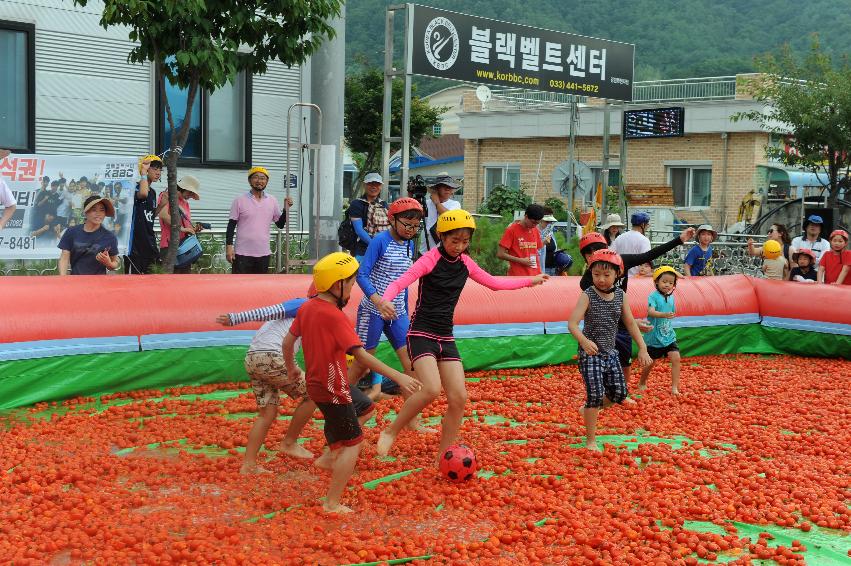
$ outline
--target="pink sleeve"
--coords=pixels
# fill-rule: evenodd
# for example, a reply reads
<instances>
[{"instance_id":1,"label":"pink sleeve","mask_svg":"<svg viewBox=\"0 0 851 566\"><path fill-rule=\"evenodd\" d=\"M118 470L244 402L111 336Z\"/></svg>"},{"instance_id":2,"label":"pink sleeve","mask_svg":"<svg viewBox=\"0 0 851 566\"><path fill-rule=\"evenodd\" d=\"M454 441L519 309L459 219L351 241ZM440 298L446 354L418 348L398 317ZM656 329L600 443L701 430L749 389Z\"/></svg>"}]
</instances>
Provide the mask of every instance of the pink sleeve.
<instances>
[{"instance_id":1,"label":"pink sleeve","mask_svg":"<svg viewBox=\"0 0 851 566\"><path fill-rule=\"evenodd\" d=\"M239 221L239 216L240 210L239 197L233 200L230 212L229 220Z\"/></svg>"},{"instance_id":2,"label":"pink sleeve","mask_svg":"<svg viewBox=\"0 0 851 566\"><path fill-rule=\"evenodd\" d=\"M480 284L494 291L505 290L513 290L531 286L531 279L527 278L498 278L490 274L477 265L473 259L467 254L463 254L461 257L468 269L471 279Z\"/></svg>"},{"instance_id":3,"label":"pink sleeve","mask_svg":"<svg viewBox=\"0 0 851 566\"><path fill-rule=\"evenodd\" d=\"M434 247L413 264L411 268L400 277L388 286L382 297L384 300L391 301L415 281L431 272L436 265L440 257L439 247Z\"/></svg>"}]
</instances>

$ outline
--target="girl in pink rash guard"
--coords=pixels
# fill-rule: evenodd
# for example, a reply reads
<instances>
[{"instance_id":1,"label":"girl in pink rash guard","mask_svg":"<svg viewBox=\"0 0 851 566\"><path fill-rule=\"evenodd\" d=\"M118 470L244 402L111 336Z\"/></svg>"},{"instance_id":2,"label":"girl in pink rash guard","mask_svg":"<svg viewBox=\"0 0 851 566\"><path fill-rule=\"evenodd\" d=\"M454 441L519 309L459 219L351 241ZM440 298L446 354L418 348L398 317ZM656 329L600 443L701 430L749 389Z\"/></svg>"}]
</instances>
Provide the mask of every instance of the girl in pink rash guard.
<instances>
[{"instance_id":1,"label":"girl in pink rash guard","mask_svg":"<svg viewBox=\"0 0 851 566\"><path fill-rule=\"evenodd\" d=\"M419 280L418 298L407 337L407 348L415 374L422 384L422 388L406 400L397 417L380 435L376 451L383 456L387 455L399 432L417 415L438 396L442 385L446 392L448 405L442 424L442 434L437 458L455 441L462 419L467 396L462 363L453 335L454 311L468 277L492 290L512 290L541 284L549 278L546 274L528 278L497 278L484 271L465 253L475 229L475 221L466 210L451 210L438 217L437 228L442 243L424 255L401 277L389 285L382 298L379 309L385 318L395 317L395 311L390 301L415 281Z\"/></svg>"}]
</instances>

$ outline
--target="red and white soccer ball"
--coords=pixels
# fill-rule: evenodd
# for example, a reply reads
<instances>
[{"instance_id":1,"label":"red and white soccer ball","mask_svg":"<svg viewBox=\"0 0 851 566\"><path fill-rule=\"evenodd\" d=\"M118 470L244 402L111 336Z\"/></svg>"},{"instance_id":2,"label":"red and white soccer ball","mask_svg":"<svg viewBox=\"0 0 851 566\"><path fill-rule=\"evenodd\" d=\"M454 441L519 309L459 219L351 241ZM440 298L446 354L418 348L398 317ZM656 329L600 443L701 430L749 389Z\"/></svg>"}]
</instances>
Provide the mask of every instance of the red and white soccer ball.
<instances>
[{"instance_id":1,"label":"red and white soccer ball","mask_svg":"<svg viewBox=\"0 0 851 566\"><path fill-rule=\"evenodd\" d=\"M467 481L474 477L478 468L478 465L475 454L469 446L462 444L457 444L450 447L446 450L441 458L439 465L439 470L444 477L453 482L462 482Z\"/></svg>"}]
</instances>

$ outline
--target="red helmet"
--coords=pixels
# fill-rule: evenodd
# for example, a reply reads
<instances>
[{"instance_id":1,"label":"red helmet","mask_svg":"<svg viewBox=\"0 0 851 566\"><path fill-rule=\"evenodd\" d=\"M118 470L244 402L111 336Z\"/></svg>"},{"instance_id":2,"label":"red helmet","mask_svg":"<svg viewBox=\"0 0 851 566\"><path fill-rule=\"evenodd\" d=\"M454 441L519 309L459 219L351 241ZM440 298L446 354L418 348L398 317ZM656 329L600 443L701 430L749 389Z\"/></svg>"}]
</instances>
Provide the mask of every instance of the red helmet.
<instances>
[{"instance_id":1,"label":"red helmet","mask_svg":"<svg viewBox=\"0 0 851 566\"><path fill-rule=\"evenodd\" d=\"M847 243L849 239L849 235L848 234L845 230L837 229L833 231L832 231L828 239L828 240L832 240L834 236L840 235L846 242Z\"/></svg>"},{"instance_id":2,"label":"red helmet","mask_svg":"<svg viewBox=\"0 0 851 566\"><path fill-rule=\"evenodd\" d=\"M624 272L624 266L623 261L619 254L609 249L602 249L594 252L587 261L589 270L596 262L604 262L616 266L620 275Z\"/></svg>"},{"instance_id":3,"label":"red helmet","mask_svg":"<svg viewBox=\"0 0 851 566\"><path fill-rule=\"evenodd\" d=\"M585 253L585 249L592 244L601 244L605 247L609 247L603 235L597 232L590 232L590 233L583 235L580 240L579 245L580 253Z\"/></svg>"},{"instance_id":4,"label":"red helmet","mask_svg":"<svg viewBox=\"0 0 851 566\"><path fill-rule=\"evenodd\" d=\"M416 199L408 197L405 197L398 199L391 204L388 210L387 215L390 217L412 210L419 212L421 217L423 214L423 209L421 204Z\"/></svg>"},{"instance_id":5,"label":"red helmet","mask_svg":"<svg viewBox=\"0 0 851 566\"><path fill-rule=\"evenodd\" d=\"M816 257L815 253L811 250L806 248L801 248L792 254L793 261L797 263L798 259L801 255L805 255L809 257L811 261L811 264L816 262Z\"/></svg>"}]
</instances>

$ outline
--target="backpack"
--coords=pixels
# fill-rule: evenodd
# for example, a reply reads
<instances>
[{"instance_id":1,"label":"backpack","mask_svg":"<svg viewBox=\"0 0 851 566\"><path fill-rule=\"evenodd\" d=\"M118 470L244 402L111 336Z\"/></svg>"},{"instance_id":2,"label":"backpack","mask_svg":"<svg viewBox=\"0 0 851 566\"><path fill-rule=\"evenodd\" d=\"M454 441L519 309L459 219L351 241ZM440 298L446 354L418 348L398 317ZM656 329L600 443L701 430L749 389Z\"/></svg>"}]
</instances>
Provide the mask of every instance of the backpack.
<instances>
[{"instance_id":1,"label":"backpack","mask_svg":"<svg viewBox=\"0 0 851 566\"><path fill-rule=\"evenodd\" d=\"M367 211L367 216L365 229L370 236L374 236L379 233L388 230L390 224L384 202L376 199L376 202L369 204Z\"/></svg>"},{"instance_id":2,"label":"backpack","mask_svg":"<svg viewBox=\"0 0 851 566\"><path fill-rule=\"evenodd\" d=\"M338 243L342 249L353 252L357 242L358 238L353 226L351 219L349 217L347 210L344 214L344 218L338 227L337 235L338 239Z\"/></svg>"}]
</instances>

